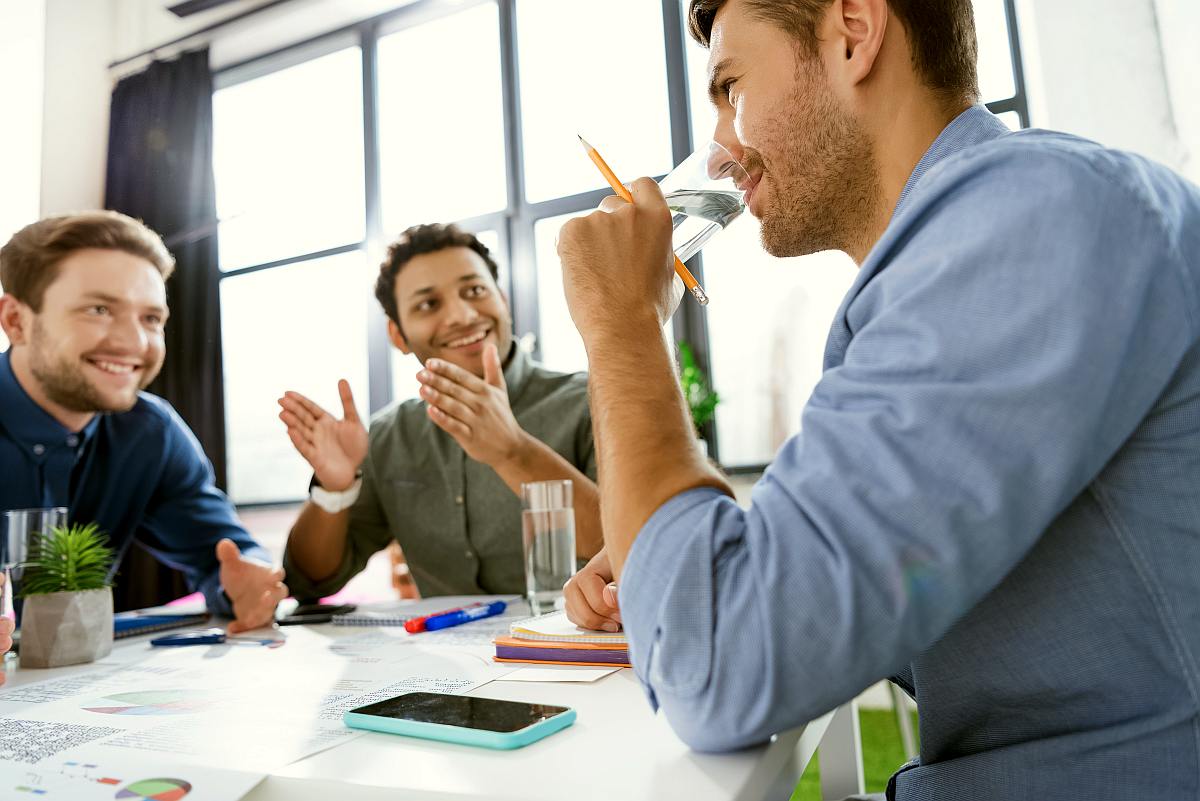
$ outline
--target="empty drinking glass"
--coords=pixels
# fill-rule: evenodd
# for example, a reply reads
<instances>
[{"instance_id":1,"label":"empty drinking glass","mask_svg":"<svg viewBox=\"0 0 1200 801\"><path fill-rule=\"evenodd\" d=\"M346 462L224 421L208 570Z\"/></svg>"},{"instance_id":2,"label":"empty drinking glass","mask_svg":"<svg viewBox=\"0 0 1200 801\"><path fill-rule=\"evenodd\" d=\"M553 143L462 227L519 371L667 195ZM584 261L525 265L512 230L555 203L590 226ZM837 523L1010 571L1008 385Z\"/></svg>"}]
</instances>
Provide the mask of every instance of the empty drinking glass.
<instances>
[{"instance_id":1,"label":"empty drinking glass","mask_svg":"<svg viewBox=\"0 0 1200 801\"><path fill-rule=\"evenodd\" d=\"M523 548L528 599L534 615L563 608L563 585L574 575L576 566L575 527L573 504L573 483L569 480L555 480L522 484L522 510Z\"/></svg>"},{"instance_id":2,"label":"empty drinking glass","mask_svg":"<svg viewBox=\"0 0 1200 801\"><path fill-rule=\"evenodd\" d=\"M15 584L20 582L23 564L28 560L31 547L43 533L67 524L67 507L48 507L5 511L4 516L4 527L0 541L0 562L3 566L5 578L3 598L3 612L5 616L13 617L13 599L16 588Z\"/></svg>"}]
</instances>

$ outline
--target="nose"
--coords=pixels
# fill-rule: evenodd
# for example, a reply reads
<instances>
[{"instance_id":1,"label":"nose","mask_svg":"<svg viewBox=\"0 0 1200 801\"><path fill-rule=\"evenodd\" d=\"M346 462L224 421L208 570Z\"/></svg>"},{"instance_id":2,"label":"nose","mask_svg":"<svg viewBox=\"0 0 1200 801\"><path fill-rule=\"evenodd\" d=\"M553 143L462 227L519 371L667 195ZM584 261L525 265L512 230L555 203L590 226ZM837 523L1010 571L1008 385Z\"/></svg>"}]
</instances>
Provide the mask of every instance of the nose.
<instances>
[{"instance_id":1,"label":"nose","mask_svg":"<svg viewBox=\"0 0 1200 801\"><path fill-rule=\"evenodd\" d=\"M744 161L744 147L737 134L733 113L720 113L712 136L712 140L726 149L740 165Z\"/></svg>"},{"instance_id":2,"label":"nose","mask_svg":"<svg viewBox=\"0 0 1200 801\"><path fill-rule=\"evenodd\" d=\"M107 343L120 350L132 354L143 354L148 347L148 338L147 333L135 315L119 315L108 329Z\"/></svg>"},{"instance_id":3,"label":"nose","mask_svg":"<svg viewBox=\"0 0 1200 801\"><path fill-rule=\"evenodd\" d=\"M446 322L451 325L465 325L475 322L480 316L474 305L467 300L457 296L445 305L447 315Z\"/></svg>"}]
</instances>

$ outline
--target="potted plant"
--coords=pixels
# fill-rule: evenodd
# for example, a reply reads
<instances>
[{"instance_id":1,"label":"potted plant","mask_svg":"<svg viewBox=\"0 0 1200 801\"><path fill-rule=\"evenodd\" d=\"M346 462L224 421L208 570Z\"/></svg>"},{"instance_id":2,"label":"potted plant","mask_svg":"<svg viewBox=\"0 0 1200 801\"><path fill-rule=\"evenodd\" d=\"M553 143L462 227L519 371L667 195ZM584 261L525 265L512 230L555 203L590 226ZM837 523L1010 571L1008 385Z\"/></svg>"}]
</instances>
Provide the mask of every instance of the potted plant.
<instances>
[{"instance_id":1,"label":"potted plant","mask_svg":"<svg viewBox=\"0 0 1200 801\"><path fill-rule=\"evenodd\" d=\"M83 526L76 524L53 528L39 536L31 546L29 560L22 564L23 574L19 593L24 602L21 619L20 663L22 667L46 668L90 662L108 655L113 645L113 601L109 575L113 560L113 552L97 525L93 523Z\"/></svg>"},{"instance_id":2,"label":"potted plant","mask_svg":"<svg viewBox=\"0 0 1200 801\"><path fill-rule=\"evenodd\" d=\"M715 417L715 410L720 401L719 395L713 391L705 374L697 365L693 351L687 342L681 341L678 344L680 371L680 383L702 451L707 455L707 445L702 436L703 426Z\"/></svg>"}]
</instances>

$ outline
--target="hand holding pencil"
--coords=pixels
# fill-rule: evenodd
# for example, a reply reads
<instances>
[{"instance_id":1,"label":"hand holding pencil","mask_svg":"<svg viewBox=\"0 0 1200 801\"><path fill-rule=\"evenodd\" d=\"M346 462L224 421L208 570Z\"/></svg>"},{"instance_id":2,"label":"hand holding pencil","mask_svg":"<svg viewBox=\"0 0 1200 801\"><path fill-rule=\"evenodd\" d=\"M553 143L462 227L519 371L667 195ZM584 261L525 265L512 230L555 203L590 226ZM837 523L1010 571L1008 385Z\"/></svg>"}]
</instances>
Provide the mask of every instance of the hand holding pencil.
<instances>
[{"instance_id":1,"label":"hand holding pencil","mask_svg":"<svg viewBox=\"0 0 1200 801\"><path fill-rule=\"evenodd\" d=\"M629 191L620 181L596 149L585 140L581 135L577 135L589 157L597 167L615 193L627 203L632 203L633 199ZM695 278L679 258L675 255L674 260L675 272L681 279L687 289L701 306L707 305L709 301L708 297Z\"/></svg>"}]
</instances>

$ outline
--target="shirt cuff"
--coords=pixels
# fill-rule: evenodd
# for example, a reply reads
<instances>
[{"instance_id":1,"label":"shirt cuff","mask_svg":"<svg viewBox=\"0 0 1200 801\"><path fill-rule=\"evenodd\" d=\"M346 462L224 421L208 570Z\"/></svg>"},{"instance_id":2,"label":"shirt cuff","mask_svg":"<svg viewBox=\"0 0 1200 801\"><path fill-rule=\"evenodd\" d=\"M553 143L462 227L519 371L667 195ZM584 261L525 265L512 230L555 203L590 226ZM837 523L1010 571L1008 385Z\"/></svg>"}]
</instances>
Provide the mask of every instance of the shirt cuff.
<instances>
[{"instance_id":1,"label":"shirt cuff","mask_svg":"<svg viewBox=\"0 0 1200 801\"><path fill-rule=\"evenodd\" d=\"M652 707L657 711L658 703L651 679L659 672L655 664L656 649L661 631L664 599L671 594L663 590L677 584L684 541L702 534L700 522L708 513L710 504L729 497L717 489L705 487L686 491L675 496L658 508L639 532L627 558L618 588L619 603L629 644L631 662L636 675L642 684ZM698 626L711 632L711 594L700 592L695 595L699 605L691 611L699 618Z\"/></svg>"}]
</instances>

